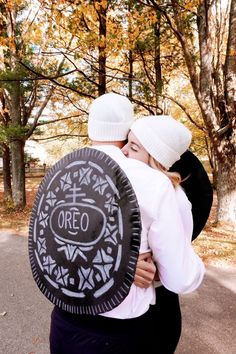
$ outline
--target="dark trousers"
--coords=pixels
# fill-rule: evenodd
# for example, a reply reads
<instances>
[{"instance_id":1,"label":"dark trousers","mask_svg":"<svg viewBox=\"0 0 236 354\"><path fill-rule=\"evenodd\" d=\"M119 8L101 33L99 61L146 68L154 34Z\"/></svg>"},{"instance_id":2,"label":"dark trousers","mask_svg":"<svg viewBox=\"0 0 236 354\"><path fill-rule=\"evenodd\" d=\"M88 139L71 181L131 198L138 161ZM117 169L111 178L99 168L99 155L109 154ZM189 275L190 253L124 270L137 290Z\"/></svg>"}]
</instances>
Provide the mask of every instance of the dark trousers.
<instances>
[{"instance_id":1,"label":"dark trousers","mask_svg":"<svg viewBox=\"0 0 236 354\"><path fill-rule=\"evenodd\" d=\"M103 316L75 315L70 314L55 307L51 316L50 341L50 353L53 354L136 354L142 351L149 353L158 353L154 349L157 336L154 341L149 330L152 325L149 316L149 311L145 314L137 318L124 320L108 318Z\"/></svg>"},{"instance_id":2,"label":"dark trousers","mask_svg":"<svg viewBox=\"0 0 236 354\"><path fill-rule=\"evenodd\" d=\"M156 305L152 306L150 316L155 327L153 335L155 339L155 330L159 335L159 341L157 345L157 349L156 354L173 354L175 351L179 341L181 333L182 322L181 317L181 313L179 301L179 296L175 293L171 292L162 286L157 288L156 289Z\"/></svg>"},{"instance_id":3,"label":"dark trousers","mask_svg":"<svg viewBox=\"0 0 236 354\"><path fill-rule=\"evenodd\" d=\"M181 315L178 295L169 291L162 286L156 289L157 300L156 305L151 306L149 311L144 315L134 319L122 320L109 318L101 316L95 316L73 315L55 307L51 316L50 341L50 354L136 354L142 351L149 354L174 354L181 332Z\"/></svg>"}]
</instances>

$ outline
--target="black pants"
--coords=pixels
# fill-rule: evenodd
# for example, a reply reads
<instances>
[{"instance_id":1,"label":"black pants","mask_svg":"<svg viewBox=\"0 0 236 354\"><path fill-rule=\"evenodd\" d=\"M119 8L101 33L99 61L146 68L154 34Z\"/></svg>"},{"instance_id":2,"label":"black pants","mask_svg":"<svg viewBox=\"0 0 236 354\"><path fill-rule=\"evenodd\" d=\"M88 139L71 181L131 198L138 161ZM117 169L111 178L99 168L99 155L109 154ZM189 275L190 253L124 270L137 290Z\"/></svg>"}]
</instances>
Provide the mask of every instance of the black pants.
<instances>
[{"instance_id":1,"label":"black pants","mask_svg":"<svg viewBox=\"0 0 236 354\"><path fill-rule=\"evenodd\" d=\"M174 354L181 332L181 315L178 295L169 291L162 286L156 289L157 301L156 305L151 306L150 310L142 316L134 319L120 320L99 316L94 316L72 315L55 307L51 316L50 343L50 350L51 354L136 354L142 351L149 354Z\"/></svg>"},{"instance_id":2,"label":"black pants","mask_svg":"<svg viewBox=\"0 0 236 354\"><path fill-rule=\"evenodd\" d=\"M51 316L50 341L50 353L53 354L136 354L142 351L147 353L156 354L157 352L149 329L152 325L149 317L150 311L140 317L133 319L122 320L109 318L101 316L77 315L70 314L55 307ZM156 345L160 339L156 337L157 341Z\"/></svg>"},{"instance_id":3,"label":"black pants","mask_svg":"<svg viewBox=\"0 0 236 354\"><path fill-rule=\"evenodd\" d=\"M158 334L159 341L157 346L158 350L157 349L156 354L173 354L175 351L179 341L181 333L182 322L181 317L181 313L179 301L179 296L175 293L171 292L162 286L157 288L156 289L156 305L152 306L150 315L152 322L156 324L156 331L159 335ZM155 339L155 329L153 335Z\"/></svg>"}]
</instances>

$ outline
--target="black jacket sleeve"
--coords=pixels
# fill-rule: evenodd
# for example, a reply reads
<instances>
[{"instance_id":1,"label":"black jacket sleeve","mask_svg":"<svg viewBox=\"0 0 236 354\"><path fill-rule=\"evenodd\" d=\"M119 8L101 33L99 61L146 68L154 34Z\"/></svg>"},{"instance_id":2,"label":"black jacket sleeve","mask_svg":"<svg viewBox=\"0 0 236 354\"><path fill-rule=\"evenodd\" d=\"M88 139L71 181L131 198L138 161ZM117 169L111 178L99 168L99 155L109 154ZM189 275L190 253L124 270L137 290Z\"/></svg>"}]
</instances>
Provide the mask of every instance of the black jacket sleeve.
<instances>
[{"instance_id":1,"label":"black jacket sleeve","mask_svg":"<svg viewBox=\"0 0 236 354\"><path fill-rule=\"evenodd\" d=\"M192 152L188 150L182 155L180 160L175 163L169 170L179 172L183 181L181 184L185 191L188 198L192 205L193 223L193 230L192 241L200 234L206 223L209 216L212 205L213 199L213 189L210 181L206 171L200 160Z\"/></svg>"}]
</instances>

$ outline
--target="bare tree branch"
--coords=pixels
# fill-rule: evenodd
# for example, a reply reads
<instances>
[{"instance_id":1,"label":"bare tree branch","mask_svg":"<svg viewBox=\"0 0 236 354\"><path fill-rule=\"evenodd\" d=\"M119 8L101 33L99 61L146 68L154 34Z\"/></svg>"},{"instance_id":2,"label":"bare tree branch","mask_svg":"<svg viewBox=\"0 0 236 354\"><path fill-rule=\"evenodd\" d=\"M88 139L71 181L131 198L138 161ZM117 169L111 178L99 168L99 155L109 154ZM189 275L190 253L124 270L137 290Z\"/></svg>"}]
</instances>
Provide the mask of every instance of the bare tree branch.
<instances>
[{"instance_id":1,"label":"bare tree branch","mask_svg":"<svg viewBox=\"0 0 236 354\"><path fill-rule=\"evenodd\" d=\"M56 85L72 91L75 92L84 97L93 98L95 98L96 97L90 94L84 93L86 92L79 91L75 89L74 88L60 83L53 78L47 76L41 73L36 72L36 71L29 67L25 64L21 62L22 65L27 69L39 77L43 78L44 79L52 82ZM72 71L70 72L75 72L76 70L76 69ZM67 74L63 74L64 77ZM18 81L16 80L11 80L14 81Z\"/></svg>"},{"instance_id":2,"label":"bare tree branch","mask_svg":"<svg viewBox=\"0 0 236 354\"><path fill-rule=\"evenodd\" d=\"M41 122L37 124L37 127L44 126L42 125L47 125L56 123L60 121L68 120L72 118L80 117L80 115L74 115L66 117L65 117L52 120L48 121ZM81 123L83 123L82 121Z\"/></svg>"},{"instance_id":3,"label":"bare tree branch","mask_svg":"<svg viewBox=\"0 0 236 354\"><path fill-rule=\"evenodd\" d=\"M41 141L50 140L66 137L73 137L82 138L86 138L89 136L86 134L81 134L83 135L79 134L60 134L58 135L57 135L45 138L32 138L32 140L37 141Z\"/></svg>"},{"instance_id":4,"label":"bare tree branch","mask_svg":"<svg viewBox=\"0 0 236 354\"><path fill-rule=\"evenodd\" d=\"M206 133L207 131L204 126L200 125L195 121L187 110L185 106L183 105L177 100L170 96L166 95L162 95L163 98L166 98L170 100L180 107L182 110L186 115L191 122L193 124L200 130Z\"/></svg>"}]
</instances>

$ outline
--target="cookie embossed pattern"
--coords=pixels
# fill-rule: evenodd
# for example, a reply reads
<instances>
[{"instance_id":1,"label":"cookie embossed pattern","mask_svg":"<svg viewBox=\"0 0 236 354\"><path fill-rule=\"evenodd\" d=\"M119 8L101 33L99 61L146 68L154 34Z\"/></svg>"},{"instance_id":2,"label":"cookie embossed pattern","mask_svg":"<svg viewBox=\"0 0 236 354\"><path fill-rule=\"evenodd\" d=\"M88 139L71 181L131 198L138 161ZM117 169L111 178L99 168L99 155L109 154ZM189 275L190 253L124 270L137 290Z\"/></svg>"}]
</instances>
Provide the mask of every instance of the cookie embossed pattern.
<instances>
[{"instance_id":1,"label":"cookie embossed pattern","mask_svg":"<svg viewBox=\"0 0 236 354\"><path fill-rule=\"evenodd\" d=\"M139 251L141 228L139 208L135 194L131 185L125 174L114 160L104 153L91 148L83 148L67 155L57 162L46 174L39 187L32 210L29 228L29 239L28 243L30 263L33 277L42 293L54 304L69 312L79 314L96 314L108 311L120 304L127 295L132 284Z\"/></svg>"}]
</instances>

